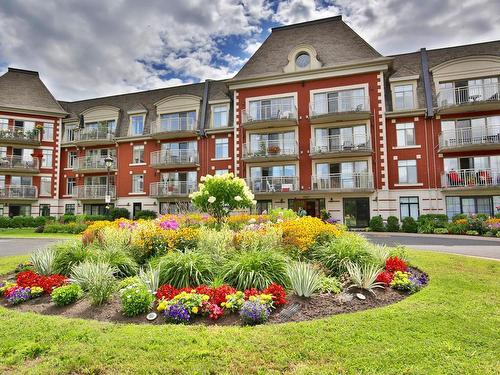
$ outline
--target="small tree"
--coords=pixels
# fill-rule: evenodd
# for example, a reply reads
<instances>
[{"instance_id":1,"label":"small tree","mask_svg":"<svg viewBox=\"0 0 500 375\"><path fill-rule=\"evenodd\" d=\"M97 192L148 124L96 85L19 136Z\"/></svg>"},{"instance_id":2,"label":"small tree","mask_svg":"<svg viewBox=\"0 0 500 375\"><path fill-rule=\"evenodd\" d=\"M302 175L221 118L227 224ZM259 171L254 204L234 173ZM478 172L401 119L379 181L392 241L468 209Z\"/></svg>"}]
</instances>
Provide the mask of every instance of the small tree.
<instances>
[{"instance_id":1,"label":"small tree","mask_svg":"<svg viewBox=\"0 0 500 375\"><path fill-rule=\"evenodd\" d=\"M222 175L209 175L201 177L201 182L198 187L198 191L191 194L190 197L193 205L201 211L211 214L219 223L223 222L230 212L236 209L242 209L249 208L255 205L254 196L243 179L236 177L231 173Z\"/></svg>"}]
</instances>

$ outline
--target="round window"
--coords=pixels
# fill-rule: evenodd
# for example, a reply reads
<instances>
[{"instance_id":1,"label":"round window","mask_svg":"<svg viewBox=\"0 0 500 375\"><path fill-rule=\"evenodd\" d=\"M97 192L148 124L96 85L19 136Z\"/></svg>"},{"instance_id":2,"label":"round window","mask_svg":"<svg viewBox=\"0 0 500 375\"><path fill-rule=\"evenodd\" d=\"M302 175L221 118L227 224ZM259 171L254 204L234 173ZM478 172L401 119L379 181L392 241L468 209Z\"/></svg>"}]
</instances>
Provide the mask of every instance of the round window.
<instances>
[{"instance_id":1,"label":"round window","mask_svg":"<svg viewBox=\"0 0 500 375\"><path fill-rule=\"evenodd\" d=\"M297 67L302 68L306 68L310 63L310 56L309 54L305 52L302 52L298 54L296 58L296 63Z\"/></svg>"}]
</instances>

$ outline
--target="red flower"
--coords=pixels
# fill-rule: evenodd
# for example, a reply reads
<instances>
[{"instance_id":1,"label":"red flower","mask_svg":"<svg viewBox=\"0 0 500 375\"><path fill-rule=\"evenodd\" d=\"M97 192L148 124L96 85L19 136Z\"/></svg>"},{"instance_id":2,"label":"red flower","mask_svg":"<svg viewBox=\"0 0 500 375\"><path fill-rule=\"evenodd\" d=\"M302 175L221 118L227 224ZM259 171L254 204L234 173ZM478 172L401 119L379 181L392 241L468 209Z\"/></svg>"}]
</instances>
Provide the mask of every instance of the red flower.
<instances>
[{"instance_id":1,"label":"red flower","mask_svg":"<svg viewBox=\"0 0 500 375\"><path fill-rule=\"evenodd\" d=\"M203 302L202 307L202 311L204 314L208 314L208 318L213 320L217 320L223 315L224 311L222 308L217 305L213 303L207 302Z\"/></svg>"},{"instance_id":2,"label":"red flower","mask_svg":"<svg viewBox=\"0 0 500 375\"><path fill-rule=\"evenodd\" d=\"M379 282L383 283L387 286L390 284L394 277L393 272L387 271L383 271L377 276L376 281Z\"/></svg>"},{"instance_id":3,"label":"red flower","mask_svg":"<svg viewBox=\"0 0 500 375\"><path fill-rule=\"evenodd\" d=\"M156 298L159 300L163 299L167 300L170 300L178 294L181 292L176 288L169 284L166 284L159 287L156 292Z\"/></svg>"},{"instance_id":4,"label":"red flower","mask_svg":"<svg viewBox=\"0 0 500 375\"><path fill-rule=\"evenodd\" d=\"M227 295L236 293L236 289L228 285L221 285L213 290L213 295L211 296L211 300L210 302L216 305L220 306L222 302L226 302L226 297Z\"/></svg>"},{"instance_id":5,"label":"red flower","mask_svg":"<svg viewBox=\"0 0 500 375\"><path fill-rule=\"evenodd\" d=\"M39 275L32 271L25 271L18 274L16 280L17 285L21 287L39 287L43 288L45 293L51 294L52 290L66 283L68 281L64 275L55 274L47 276L43 275Z\"/></svg>"},{"instance_id":6,"label":"red flower","mask_svg":"<svg viewBox=\"0 0 500 375\"><path fill-rule=\"evenodd\" d=\"M16 278L16 284L21 287L28 287L39 286L40 280L41 277L39 275L32 271L23 271L18 274Z\"/></svg>"},{"instance_id":7,"label":"red flower","mask_svg":"<svg viewBox=\"0 0 500 375\"><path fill-rule=\"evenodd\" d=\"M401 259L395 256L393 257L389 257L386 261L386 271L394 272L398 271L405 272L408 267L406 263Z\"/></svg>"},{"instance_id":8,"label":"red flower","mask_svg":"<svg viewBox=\"0 0 500 375\"><path fill-rule=\"evenodd\" d=\"M286 304L286 293L284 287L278 284L274 283L272 283L264 290L263 291L264 294L271 294L273 299L273 304L275 307Z\"/></svg>"},{"instance_id":9,"label":"red flower","mask_svg":"<svg viewBox=\"0 0 500 375\"><path fill-rule=\"evenodd\" d=\"M245 299L248 300L250 296L253 296L261 294L261 292L255 288L251 288L244 291Z\"/></svg>"}]
</instances>

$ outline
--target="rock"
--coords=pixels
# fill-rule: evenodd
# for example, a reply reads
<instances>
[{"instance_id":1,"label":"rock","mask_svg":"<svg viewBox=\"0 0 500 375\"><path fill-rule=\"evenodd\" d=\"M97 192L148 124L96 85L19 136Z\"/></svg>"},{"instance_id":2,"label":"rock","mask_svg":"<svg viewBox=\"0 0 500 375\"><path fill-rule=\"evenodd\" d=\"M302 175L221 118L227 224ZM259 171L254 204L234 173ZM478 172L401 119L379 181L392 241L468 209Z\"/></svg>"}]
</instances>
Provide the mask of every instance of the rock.
<instances>
[{"instance_id":1,"label":"rock","mask_svg":"<svg viewBox=\"0 0 500 375\"><path fill-rule=\"evenodd\" d=\"M146 318L148 321L152 321L156 319L158 315L156 314L158 313L152 312L150 313L146 316Z\"/></svg>"},{"instance_id":2,"label":"rock","mask_svg":"<svg viewBox=\"0 0 500 375\"><path fill-rule=\"evenodd\" d=\"M361 293L357 293L356 296L359 300L366 300L366 296Z\"/></svg>"}]
</instances>

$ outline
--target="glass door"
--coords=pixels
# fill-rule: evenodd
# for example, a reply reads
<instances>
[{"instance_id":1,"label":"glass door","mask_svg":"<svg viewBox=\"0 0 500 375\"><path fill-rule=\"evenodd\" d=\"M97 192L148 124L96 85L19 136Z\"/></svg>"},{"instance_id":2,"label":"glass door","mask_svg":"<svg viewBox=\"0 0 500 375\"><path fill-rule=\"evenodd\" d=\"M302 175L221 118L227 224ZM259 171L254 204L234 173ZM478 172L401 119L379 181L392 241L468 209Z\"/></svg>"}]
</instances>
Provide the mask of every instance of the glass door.
<instances>
[{"instance_id":1,"label":"glass door","mask_svg":"<svg viewBox=\"0 0 500 375\"><path fill-rule=\"evenodd\" d=\"M343 198L344 223L349 227L356 228L360 228L367 227L369 224L370 215L369 202L369 198Z\"/></svg>"}]
</instances>

